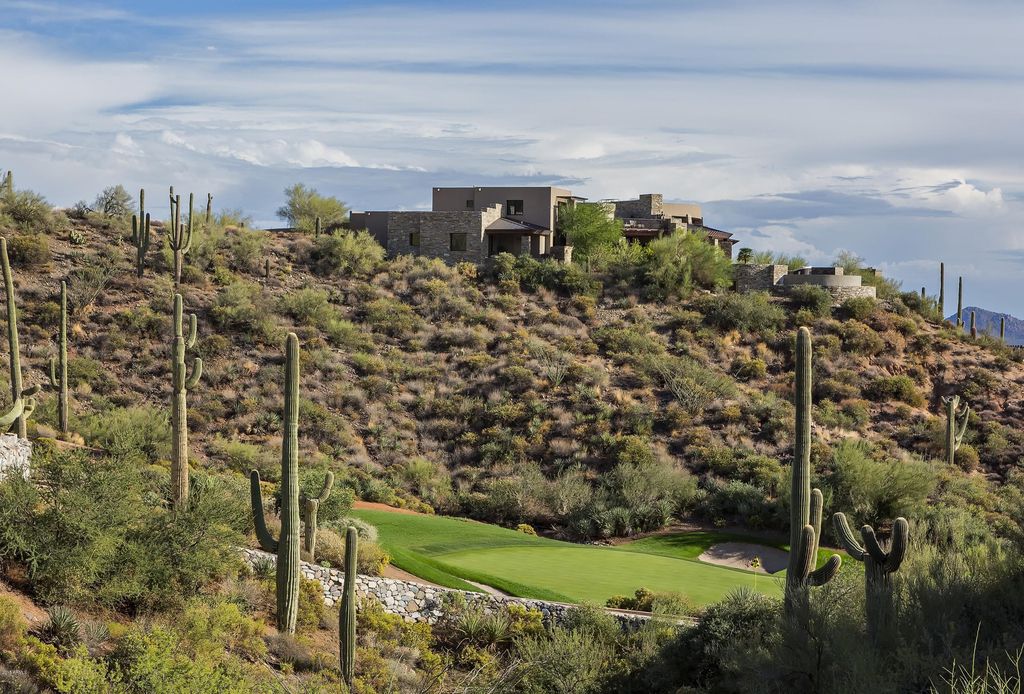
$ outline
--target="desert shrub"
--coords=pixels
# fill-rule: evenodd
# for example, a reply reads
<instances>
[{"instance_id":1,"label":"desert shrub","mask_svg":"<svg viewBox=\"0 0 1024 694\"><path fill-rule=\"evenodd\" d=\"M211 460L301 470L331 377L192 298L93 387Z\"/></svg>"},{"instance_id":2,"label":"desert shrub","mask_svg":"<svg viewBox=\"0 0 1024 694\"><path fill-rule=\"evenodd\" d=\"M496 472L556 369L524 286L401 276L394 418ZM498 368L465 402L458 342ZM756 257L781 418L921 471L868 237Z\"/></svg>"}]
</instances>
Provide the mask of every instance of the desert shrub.
<instances>
[{"instance_id":1,"label":"desert shrub","mask_svg":"<svg viewBox=\"0 0 1024 694\"><path fill-rule=\"evenodd\" d=\"M323 234L315 241L310 251L309 261L315 273L326 276L343 276L364 277L373 273L385 257L385 249L366 231L344 232L346 233Z\"/></svg>"},{"instance_id":2,"label":"desert shrub","mask_svg":"<svg viewBox=\"0 0 1024 694\"><path fill-rule=\"evenodd\" d=\"M626 436L618 444L617 459L618 463L607 478L606 485L611 504L628 510L630 527L635 531L656 530L663 526L672 515L688 507L696 495L696 482L688 472L673 465L671 461L657 458L646 440L633 436Z\"/></svg>"},{"instance_id":3,"label":"desert shrub","mask_svg":"<svg viewBox=\"0 0 1024 694\"><path fill-rule=\"evenodd\" d=\"M11 265L15 267L26 268L32 268L47 264L51 259L51 254L47 238L41 234L31 234L29 235L18 235L8 239L8 253Z\"/></svg>"},{"instance_id":4,"label":"desert shrub","mask_svg":"<svg viewBox=\"0 0 1024 694\"><path fill-rule=\"evenodd\" d=\"M262 289L257 285L249 282L237 281L222 288L218 293L211 310L211 318L216 326L250 336L266 337L270 329L266 302L262 294Z\"/></svg>"},{"instance_id":5,"label":"desert shrub","mask_svg":"<svg viewBox=\"0 0 1024 694\"><path fill-rule=\"evenodd\" d=\"M286 203L277 210L278 217L285 220L292 226L306 233L312 233L315 228L315 219L320 217L325 231L329 226L341 224L344 220L347 210L345 203L335 197L322 195L314 188L308 187L301 183L297 183L285 189Z\"/></svg>"},{"instance_id":6,"label":"desert shrub","mask_svg":"<svg viewBox=\"0 0 1024 694\"><path fill-rule=\"evenodd\" d=\"M862 321L866 319L874 312L876 305L876 300L869 297L852 297L844 301L840 307L840 315L844 318Z\"/></svg>"},{"instance_id":7,"label":"desert shrub","mask_svg":"<svg viewBox=\"0 0 1024 694\"><path fill-rule=\"evenodd\" d=\"M528 255L514 256L508 253L501 253L494 257L491 268L493 277L502 285L532 291L542 287L571 296L596 294L600 285L589 277L585 271L577 265L566 265L550 259L538 260Z\"/></svg>"},{"instance_id":8,"label":"desert shrub","mask_svg":"<svg viewBox=\"0 0 1024 694\"><path fill-rule=\"evenodd\" d=\"M837 331L842 343L842 347L844 351L867 356L873 356L882 352L885 348L885 342L878 333L863 323L855 320L850 320L840 323L837 327Z\"/></svg>"},{"instance_id":9,"label":"desert shrub","mask_svg":"<svg viewBox=\"0 0 1024 694\"><path fill-rule=\"evenodd\" d=\"M812 285L798 285L791 288L788 293L788 297L791 303L800 310L806 311L815 318L828 317L831 313L833 300L831 294L824 288Z\"/></svg>"},{"instance_id":10,"label":"desert shrub","mask_svg":"<svg viewBox=\"0 0 1024 694\"><path fill-rule=\"evenodd\" d=\"M583 629L572 630L555 626L548 634L525 638L518 643L517 654L522 661L522 677L517 684L517 690L526 694L587 694L601 691L601 682L607 674L607 664L614 656L614 647L603 639L595 639L592 633Z\"/></svg>"},{"instance_id":11,"label":"desert shrub","mask_svg":"<svg viewBox=\"0 0 1024 694\"><path fill-rule=\"evenodd\" d=\"M365 351L373 348L373 337L351 321L339 318L328 318L325 323L321 326L328 340L333 346L352 351Z\"/></svg>"},{"instance_id":12,"label":"desert shrub","mask_svg":"<svg viewBox=\"0 0 1024 694\"><path fill-rule=\"evenodd\" d=\"M65 606L58 605L48 610L48 620L41 632L43 640L57 648L60 653L68 655L82 642L82 629L81 624L74 612Z\"/></svg>"},{"instance_id":13,"label":"desert shrub","mask_svg":"<svg viewBox=\"0 0 1024 694\"><path fill-rule=\"evenodd\" d=\"M410 306L393 299L379 298L366 304L365 311L367 322L377 331L392 337L403 338L408 338L422 327L422 321Z\"/></svg>"},{"instance_id":14,"label":"desert shrub","mask_svg":"<svg viewBox=\"0 0 1024 694\"><path fill-rule=\"evenodd\" d=\"M94 211L107 217L126 217L132 215L134 202L130 193L120 184L106 187L98 194L93 205Z\"/></svg>"},{"instance_id":15,"label":"desert shrub","mask_svg":"<svg viewBox=\"0 0 1024 694\"><path fill-rule=\"evenodd\" d=\"M903 402L912 406L919 407L924 405L924 398L912 378L905 375L885 376L876 378L869 382L865 389L865 395L878 401L894 401Z\"/></svg>"},{"instance_id":16,"label":"desert shrub","mask_svg":"<svg viewBox=\"0 0 1024 694\"><path fill-rule=\"evenodd\" d=\"M832 506L852 515L858 525L868 523L876 526L900 516L914 517L936 485L935 473L928 464L918 461L875 460L871 449L865 443L853 440L845 440L832 449L831 473L826 480L826 485L833 493Z\"/></svg>"},{"instance_id":17,"label":"desert shrub","mask_svg":"<svg viewBox=\"0 0 1024 694\"><path fill-rule=\"evenodd\" d=\"M19 604L10 596L0 596L0 653L13 653L21 643L27 633L28 625L26 621L22 616Z\"/></svg>"},{"instance_id":18,"label":"desert shrub","mask_svg":"<svg viewBox=\"0 0 1024 694\"><path fill-rule=\"evenodd\" d=\"M345 517L330 522L325 525L335 530L340 536L344 535L348 527L355 527L360 541L376 542L378 538L378 531L376 527L369 523L358 518L352 517Z\"/></svg>"},{"instance_id":19,"label":"desert shrub","mask_svg":"<svg viewBox=\"0 0 1024 694\"><path fill-rule=\"evenodd\" d=\"M314 326L319 326L323 325L336 314L336 310L330 303L328 293L322 289L304 288L283 294L278 301L278 311L294 319L303 325Z\"/></svg>"},{"instance_id":20,"label":"desert shrub","mask_svg":"<svg viewBox=\"0 0 1024 694\"><path fill-rule=\"evenodd\" d=\"M79 431L88 442L105 450L112 458L133 462L155 462L170 456L171 430L166 409L149 406L135 406L137 407L115 408L105 412L83 416L79 423Z\"/></svg>"},{"instance_id":21,"label":"desert shrub","mask_svg":"<svg viewBox=\"0 0 1024 694\"><path fill-rule=\"evenodd\" d=\"M673 394L676 402L688 412L694 414L702 410L715 399L734 397L737 393L735 384L729 377L714 372L690 357L680 356L660 356L652 355L640 360L638 367L641 372L647 374Z\"/></svg>"},{"instance_id":22,"label":"desert shrub","mask_svg":"<svg viewBox=\"0 0 1024 694\"><path fill-rule=\"evenodd\" d=\"M719 248L707 242L701 233L683 233L677 232L655 240L649 245L650 253L646 263L645 274L648 290L652 296L660 298L687 298L695 288L714 290L723 289L729 286L732 280L732 263Z\"/></svg>"},{"instance_id":23,"label":"desert shrub","mask_svg":"<svg viewBox=\"0 0 1024 694\"><path fill-rule=\"evenodd\" d=\"M748 294L728 293L701 297L694 302L695 308L703 314L705 323L722 330L738 330L744 333L762 333L776 331L784 325L786 318L785 310L771 301L768 293L756 292Z\"/></svg>"},{"instance_id":24,"label":"desert shrub","mask_svg":"<svg viewBox=\"0 0 1024 694\"><path fill-rule=\"evenodd\" d=\"M732 372L738 380L745 381L759 380L765 378L767 374L767 363L762 359L755 357L753 358L737 358L733 363L731 369Z\"/></svg>"},{"instance_id":25,"label":"desert shrub","mask_svg":"<svg viewBox=\"0 0 1024 694\"><path fill-rule=\"evenodd\" d=\"M266 256L266 249L269 242L269 234L263 231L248 229L242 229L228 236L228 251L230 259L230 264L233 269L244 272L252 272L261 267Z\"/></svg>"},{"instance_id":26,"label":"desert shrub","mask_svg":"<svg viewBox=\"0 0 1024 694\"><path fill-rule=\"evenodd\" d=\"M77 312L87 306L92 305L105 289L107 285L116 275L118 271L116 259L109 253L103 253L93 256L88 256L81 265L70 272L68 283L69 302L73 311Z\"/></svg>"},{"instance_id":27,"label":"desert shrub","mask_svg":"<svg viewBox=\"0 0 1024 694\"><path fill-rule=\"evenodd\" d=\"M51 207L44 197L30 190L16 190L11 194L4 193L0 198L0 222L6 221L22 231L45 232L53 219L53 213Z\"/></svg>"},{"instance_id":28,"label":"desert shrub","mask_svg":"<svg viewBox=\"0 0 1024 694\"><path fill-rule=\"evenodd\" d=\"M609 354L636 357L647 354L663 354L666 350L665 342L661 337L652 331L641 326L625 326L621 327L606 326L595 329L592 333L592 339Z\"/></svg>"}]
</instances>

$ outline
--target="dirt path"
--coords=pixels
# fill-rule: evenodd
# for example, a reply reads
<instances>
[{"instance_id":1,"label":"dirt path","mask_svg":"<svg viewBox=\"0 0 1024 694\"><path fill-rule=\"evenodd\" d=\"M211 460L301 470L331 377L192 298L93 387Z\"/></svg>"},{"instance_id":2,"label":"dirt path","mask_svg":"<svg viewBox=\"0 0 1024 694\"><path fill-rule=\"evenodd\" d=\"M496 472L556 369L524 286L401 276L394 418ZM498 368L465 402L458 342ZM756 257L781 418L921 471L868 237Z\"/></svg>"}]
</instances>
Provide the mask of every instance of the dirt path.
<instances>
[{"instance_id":1,"label":"dirt path","mask_svg":"<svg viewBox=\"0 0 1024 694\"><path fill-rule=\"evenodd\" d=\"M382 573L383 577L421 584L436 587L442 588L444 587L420 577L389 564Z\"/></svg>"},{"instance_id":2,"label":"dirt path","mask_svg":"<svg viewBox=\"0 0 1024 694\"><path fill-rule=\"evenodd\" d=\"M399 514L412 515L426 515L415 510L392 507L382 503L362 501L355 501L353 504L353 509L358 510L373 510L391 512Z\"/></svg>"},{"instance_id":3,"label":"dirt path","mask_svg":"<svg viewBox=\"0 0 1024 694\"><path fill-rule=\"evenodd\" d=\"M769 546L740 542L725 542L713 545L698 557L699 561L713 564L769 574L773 574L786 568L788 561L788 552ZM760 561L760 566L752 568L751 563L756 558Z\"/></svg>"}]
</instances>

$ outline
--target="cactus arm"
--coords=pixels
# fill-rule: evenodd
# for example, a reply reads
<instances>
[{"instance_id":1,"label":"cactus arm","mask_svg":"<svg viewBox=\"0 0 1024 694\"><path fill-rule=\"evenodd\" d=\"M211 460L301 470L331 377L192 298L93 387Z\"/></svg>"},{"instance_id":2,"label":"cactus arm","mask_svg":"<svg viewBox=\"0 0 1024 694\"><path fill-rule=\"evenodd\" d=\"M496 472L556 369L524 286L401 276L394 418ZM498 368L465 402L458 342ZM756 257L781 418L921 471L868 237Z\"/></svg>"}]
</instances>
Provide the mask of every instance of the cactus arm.
<instances>
[{"instance_id":1,"label":"cactus arm","mask_svg":"<svg viewBox=\"0 0 1024 694\"><path fill-rule=\"evenodd\" d=\"M60 382L57 376L57 359L55 356L51 356L49 363L49 380L50 386L55 388L59 386Z\"/></svg>"},{"instance_id":2,"label":"cactus arm","mask_svg":"<svg viewBox=\"0 0 1024 694\"><path fill-rule=\"evenodd\" d=\"M857 561L863 561L866 554L866 550L856 539L848 525L845 514L838 512L833 515L833 524L838 538L842 546L853 559Z\"/></svg>"},{"instance_id":3,"label":"cactus arm","mask_svg":"<svg viewBox=\"0 0 1024 694\"><path fill-rule=\"evenodd\" d=\"M334 478L334 474L327 470L320 494L315 498L318 503L324 503L329 497L333 486Z\"/></svg>"},{"instance_id":4,"label":"cactus arm","mask_svg":"<svg viewBox=\"0 0 1024 694\"><path fill-rule=\"evenodd\" d=\"M801 530L800 540L796 549L796 557L795 574L793 578L802 584L813 570L816 563L816 556L812 549L816 542L813 527L809 524L804 526Z\"/></svg>"},{"instance_id":5,"label":"cactus arm","mask_svg":"<svg viewBox=\"0 0 1024 694\"><path fill-rule=\"evenodd\" d=\"M33 397L29 397L25 399L25 403L24 408L22 414L22 418L26 419L30 418L36 407L37 403L36 399Z\"/></svg>"},{"instance_id":6,"label":"cactus arm","mask_svg":"<svg viewBox=\"0 0 1024 694\"><path fill-rule=\"evenodd\" d=\"M869 525L863 525L860 531L863 542L869 556L879 565L884 565L887 560L887 555L878 541L874 531Z\"/></svg>"},{"instance_id":7,"label":"cactus arm","mask_svg":"<svg viewBox=\"0 0 1024 694\"><path fill-rule=\"evenodd\" d=\"M11 409L0 418L0 431L6 432L17 419L22 416L25 408L25 400L19 397L13 404Z\"/></svg>"},{"instance_id":8,"label":"cactus arm","mask_svg":"<svg viewBox=\"0 0 1024 694\"><path fill-rule=\"evenodd\" d=\"M810 523L814 530L814 545L812 548L812 554L816 557L819 541L820 543L823 509L823 496L819 489L815 488L811 490L810 517Z\"/></svg>"},{"instance_id":9,"label":"cactus arm","mask_svg":"<svg viewBox=\"0 0 1024 694\"><path fill-rule=\"evenodd\" d=\"M186 338L186 348L191 349L195 346L197 338L197 318L195 314L189 314L189 328L188 335Z\"/></svg>"},{"instance_id":10,"label":"cactus arm","mask_svg":"<svg viewBox=\"0 0 1024 694\"><path fill-rule=\"evenodd\" d=\"M185 389L193 389L198 383L202 375L203 367L202 359L198 357L193 359L193 365L191 374L185 382Z\"/></svg>"},{"instance_id":11,"label":"cactus arm","mask_svg":"<svg viewBox=\"0 0 1024 694\"><path fill-rule=\"evenodd\" d=\"M959 415L958 420L956 423L955 440L956 447L959 448L967 428L970 412L970 407L965 403L961 411L957 413Z\"/></svg>"},{"instance_id":12,"label":"cactus arm","mask_svg":"<svg viewBox=\"0 0 1024 694\"><path fill-rule=\"evenodd\" d=\"M820 586L824 585L833 579L837 573L841 565L842 561L839 555L833 554L822 567L810 573L807 580L810 585L815 586Z\"/></svg>"},{"instance_id":13,"label":"cactus arm","mask_svg":"<svg viewBox=\"0 0 1024 694\"><path fill-rule=\"evenodd\" d=\"M274 553L278 551L278 541L273 538L266 525L260 485L260 477L257 470L250 470L250 487L251 505L256 534L260 547L267 552Z\"/></svg>"},{"instance_id":14,"label":"cactus arm","mask_svg":"<svg viewBox=\"0 0 1024 694\"><path fill-rule=\"evenodd\" d=\"M888 574L897 571L904 560L909 542L909 525L905 518L899 517L894 522L890 548L884 569Z\"/></svg>"}]
</instances>

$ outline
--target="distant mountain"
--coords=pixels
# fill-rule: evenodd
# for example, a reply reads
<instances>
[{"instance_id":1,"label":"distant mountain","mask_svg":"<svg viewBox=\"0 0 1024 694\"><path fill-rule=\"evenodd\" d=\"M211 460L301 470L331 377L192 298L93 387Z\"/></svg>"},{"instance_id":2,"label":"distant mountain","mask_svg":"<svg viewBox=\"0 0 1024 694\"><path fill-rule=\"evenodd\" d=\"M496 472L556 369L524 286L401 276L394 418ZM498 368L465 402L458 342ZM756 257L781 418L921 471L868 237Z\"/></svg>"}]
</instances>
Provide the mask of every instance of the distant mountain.
<instances>
[{"instance_id":1,"label":"distant mountain","mask_svg":"<svg viewBox=\"0 0 1024 694\"><path fill-rule=\"evenodd\" d=\"M965 330L969 330L970 318L970 312L975 311L977 329L979 334L988 334L994 337L999 337L1000 320L1005 318L1005 336L1007 344L1016 345L1024 345L1024 321L1009 314L993 312L976 306L966 306L964 312ZM955 323L956 315L952 314L946 319Z\"/></svg>"}]
</instances>

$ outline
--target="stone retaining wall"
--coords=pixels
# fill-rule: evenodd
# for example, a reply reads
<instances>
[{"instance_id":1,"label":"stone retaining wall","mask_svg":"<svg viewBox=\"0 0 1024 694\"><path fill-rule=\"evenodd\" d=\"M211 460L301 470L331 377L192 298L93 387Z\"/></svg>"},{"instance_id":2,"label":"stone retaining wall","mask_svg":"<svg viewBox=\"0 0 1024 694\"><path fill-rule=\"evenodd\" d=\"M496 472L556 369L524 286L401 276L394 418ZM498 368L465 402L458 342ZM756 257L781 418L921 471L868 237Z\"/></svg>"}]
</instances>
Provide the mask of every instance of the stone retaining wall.
<instances>
[{"instance_id":1,"label":"stone retaining wall","mask_svg":"<svg viewBox=\"0 0 1024 694\"><path fill-rule=\"evenodd\" d=\"M447 594L461 594L468 603L481 605L485 611L491 611L509 603L516 603L541 612L545 622L560 622L576 605L520 598L500 596L442 588L419 583L381 577L357 575L356 592L359 597L375 597L387 612L401 616L408 621L435 623L443 614L442 597ZM316 580L323 586L325 603L332 606L341 600L345 572L302 561L300 570L305 578ZM245 548L243 552L246 562L251 566L258 561L276 562L276 555L258 550ZM649 615L620 612L614 612L615 616L624 624L635 624L649 620Z\"/></svg>"},{"instance_id":2,"label":"stone retaining wall","mask_svg":"<svg viewBox=\"0 0 1024 694\"><path fill-rule=\"evenodd\" d=\"M14 434L2 434L0 438L0 479L4 478L10 470L18 470L27 478L29 470L32 447L31 442L26 439L20 439Z\"/></svg>"}]
</instances>

